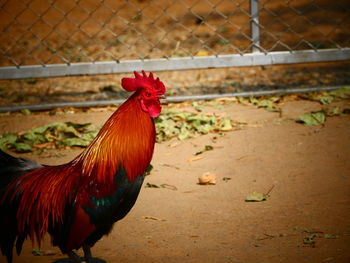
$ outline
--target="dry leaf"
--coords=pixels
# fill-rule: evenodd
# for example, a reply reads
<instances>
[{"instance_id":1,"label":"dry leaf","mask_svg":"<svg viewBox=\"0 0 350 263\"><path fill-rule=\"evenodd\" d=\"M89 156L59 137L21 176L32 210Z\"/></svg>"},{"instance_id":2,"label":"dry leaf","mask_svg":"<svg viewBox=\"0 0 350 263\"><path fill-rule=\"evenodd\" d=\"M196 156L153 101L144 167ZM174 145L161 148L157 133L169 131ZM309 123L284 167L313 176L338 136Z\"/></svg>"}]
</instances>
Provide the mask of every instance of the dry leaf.
<instances>
[{"instance_id":1,"label":"dry leaf","mask_svg":"<svg viewBox=\"0 0 350 263\"><path fill-rule=\"evenodd\" d=\"M167 220L163 219L151 216L143 216L144 219L147 219L159 221L165 221Z\"/></svg>"},{"instance_id":2,"label":"dry leaf","mask_svg":"<svg viewBox=\"0 0 350 263\"><path fill-rule=\"evenodd\" d=\"M176 147L176 146L180 145L180 142L176 142L169 144L169 147L172 148Z\"/></svg>"},{"instance_id":3,"label":"dry leaf","mask_svg":"<svg viewBox=\"0 0 350 263\"><path fill-rule=\"evenodd\" d=\"M265 193L255 192L255 191L246 197L245 201L248 202L259 202L267 200L270 196L271 191L273 190L275 186L273 184L270 189Z\"/></svg>"},{"instance_id":4,"label":"dry leaf","mask_svg":"<svg viewBox=\"0 0 350 263\"><path fill-rule=\"evenodd\" d=\"M245 200L247 202L259 202L267 200L268 197L270 197L266 194L261 193L257 192L253 192L253 193L247 196Z\"/></svg>"},{"instance_id":5,"label":"dry leaf","mask_svg":"<svg viewBox=\"0 0 350 263\"><path fill-rule=\"evenodd\" d=\"M196 54L196 56L207 56L210 54L205 50L199 50Z\"/></svg>"},{"instance_id":6,"label":"dry leaf","mask_svg":"<svg viewBox=\"0 0 350 263\"><path fill-rule=\"evenodd\" d=\"M194 155L199 155L207 151L213 150L215 148L213 146L209 145L205 145L205 147L201 150L194 153Z\"/></svg>"},{"instance_id":7,"label":"dry leaf","mask_svg":"<svg viewBox=\"0 0 350 263\"><path fill-rule=\"evenodd\" d=\"M180 168L174 165L164 163L160 163L161 166L167 167L174 168L178 170L180 169Z\"/></svg>"},{"instance_id":8,"label":"dry leaf","mask_svg":"<svg viewBox=\"0 0 350 263\"><path fill-rule=\"evenodd\" d=\"M172 190L177 190L177 187L173 185L167 184L161 184L161 187L164 188Z\"/></svg>"},{"instance_id":9,"label":"dry leaf","mask_svg":"<svg viewBox=\"0 0 350 263\"><path fill-rule=\"evenodd\" d=\"M187 162L191 162L196 161L204 158L201 156L197 156L192 158L191 158L187 160Z\"/></svg>"},{"instance_id":10,"label":"dry leaf","mask_svg":"<svg viewBox=\"0 0 350 263\"><path fill-rule=\"evenodd\" d=\"M177 190L176 186L168 184L159 184L161 185L154 184L147 182L145 186L145 188L164 188L172 190Z\"/></svg>"},{"instance_id":11,"label":"dry leaf","mask_svg":"<svg viewBox=\"0 0 350 263\"><path fill-rule=\"evenodd\" d=\"M52 142L46 142L48 143L34 144L33 145L34 147L38 149L42 149L47 148L47 149L51 148L51 149L55 148L55 144Z\"/></svg>"},{"instance_id":12,"label":"dry leaf","mask_svg":"<svg viewBox=\"0 0 350 263\"><path fill-rule=\"evenodd\" d=\"M59 254L59 252L54 250L44 250L43 255L46 256L53 256Z\"/></svg>"}]
</instances>

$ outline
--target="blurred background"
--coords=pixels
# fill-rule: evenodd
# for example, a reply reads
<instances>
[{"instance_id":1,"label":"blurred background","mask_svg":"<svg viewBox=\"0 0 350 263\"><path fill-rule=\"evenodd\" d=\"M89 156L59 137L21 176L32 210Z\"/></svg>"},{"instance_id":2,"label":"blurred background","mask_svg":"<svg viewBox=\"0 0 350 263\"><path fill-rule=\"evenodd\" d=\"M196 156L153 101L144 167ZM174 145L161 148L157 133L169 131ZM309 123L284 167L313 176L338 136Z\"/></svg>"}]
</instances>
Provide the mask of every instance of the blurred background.
<instances>
[{"instance_id":1,"label":"blurred background","mask_svg":"<svg viewBox=\"0 0 350 263\"><path fill-rule=\"evenodd\" d=\"M219 94L245 91L302 87L336 86L350 83L349 63L350 55L350 9L348 1L310 0L281 1L251 0L232 1L228 0L121 0L50 1L34 0L0 0L0 106L7 106L62 102L110 100L124 98L119 88L120 77L117 73L124 73L144 69L148 71L168 70L159 74L168 87L168 95L186 95ZM112 75L102 75L98 73L116 73Z\"/></svg>"}]
</instances>

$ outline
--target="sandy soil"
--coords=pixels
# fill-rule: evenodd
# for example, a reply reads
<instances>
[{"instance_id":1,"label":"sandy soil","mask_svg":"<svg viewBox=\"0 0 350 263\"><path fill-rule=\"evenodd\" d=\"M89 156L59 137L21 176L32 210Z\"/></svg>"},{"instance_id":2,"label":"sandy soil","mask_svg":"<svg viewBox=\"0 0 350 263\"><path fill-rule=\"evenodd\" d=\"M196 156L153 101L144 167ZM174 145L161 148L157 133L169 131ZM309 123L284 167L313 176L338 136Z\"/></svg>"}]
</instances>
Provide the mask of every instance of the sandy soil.
<instances>
[{"instance_id":1,"label":"sandy soil","mask_svg":"<svg viewBox=\"0 0 350 263\"><path fill-rule=\"evenodd\" d=\"M174 185L177 190L164 188L143 188L136 205L126 218L116 224L112 233L98 242L92 250L97 262L168 262L306 262L350 262L350 162L350 115L329 118L323 127L307 127L289 120L303 113L321 108L318 103L306 101L291 101L284 104L282 115L239 104L229 104L222 108L205 108L209 112L222 112L233 119L248 122L247 126L241 130L229 132L222 136L212 134L176 143L176 140L156 145L155 154L152 162L155 168L150 176L146 177L145 183ZM112 111L98 111L92 112L60 115L34 114L27 116L0 116L0 132L25 130L29 128L56 121L90 121L96 124L102 124ZM33 256L31 242L26 242L21 257L15 257L14 263L38 262L43 263L60 263L67 262L57 248L50 247L48 236L43 248L45 256ZM59 164L71 159L81 150L65 150L39 156L29 154L25 156L46 164ZM257 203L245 202L245 197L254 191L265 193L273 187L269 200ZM218 184L205 186L197 184L197 177L206 172L216 173ZM201 149L206 145L212 145L214 150L203 153L200 160L189 162L195 152ZM304 238L316 234L314 246L304 243ZM341 106L350 108L350 101L342 101ZM0 262L5 262L4 257L0 257ZM232 180L224 181L225 176Z\"/></svg>"}]
</instances>

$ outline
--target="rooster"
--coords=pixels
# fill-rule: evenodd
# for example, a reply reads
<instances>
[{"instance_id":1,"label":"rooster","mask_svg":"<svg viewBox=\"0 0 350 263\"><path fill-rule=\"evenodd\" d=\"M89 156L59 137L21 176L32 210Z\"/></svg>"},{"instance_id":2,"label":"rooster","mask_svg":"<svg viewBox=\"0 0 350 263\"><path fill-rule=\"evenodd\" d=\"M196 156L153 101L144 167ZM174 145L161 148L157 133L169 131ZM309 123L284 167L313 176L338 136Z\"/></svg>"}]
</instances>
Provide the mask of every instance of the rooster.
<instances>
[{"instance_id":1,"label":"rooster","mask_svg":"<svg viewBox=\"0 0 350 263\"><path fill-rule=\"evenodd\" d=\"M41 165L33 161L21 158L17 158L0 151L0 247L8 262L12 262L14 245L19 256L24 241L28 236L32 242L37 242L39 246L45 234L49 233L52 238L52 244L59 247L63 254L67 254L71 262L77 263L82 261L73 250L83 248L85 262L91 262L92 258L90 248L103 236L110 232L115 222L124 218L133 206L137 198L144 179L145 172L150 164L154 149L156 133L153 118L157 117L161 111L160 98L164 96L166 86L157 78L156 80L151 72L148 76L143 70L142 75L134 72L135 78L122 78L122 87L129 92L134 92L132 96L117 109L107 121L91 144L79 155L74 159L66 164L55 166Z\"/></svg>"}]
</instances>

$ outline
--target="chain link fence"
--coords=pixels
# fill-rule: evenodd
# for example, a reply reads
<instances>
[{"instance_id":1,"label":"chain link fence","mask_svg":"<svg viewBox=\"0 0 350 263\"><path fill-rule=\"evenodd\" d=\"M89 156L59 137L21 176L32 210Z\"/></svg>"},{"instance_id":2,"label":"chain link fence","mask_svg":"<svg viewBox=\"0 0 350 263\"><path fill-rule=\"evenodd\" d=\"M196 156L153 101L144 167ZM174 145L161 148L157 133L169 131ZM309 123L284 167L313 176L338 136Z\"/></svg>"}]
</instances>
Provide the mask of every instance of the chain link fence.
<instances>
[{"instance_id":1,"label":"chain link fence","mask_svg":"<svg viewBox=\"0 0 350 263\"><path fill-rule=\"evenodd\" d=\"M27 109L38 110L71 106L82 107L111 105L123 101L114 85L118 81L114 76L74 77L84 75L123 73L142 70L151 71L168 71L173 76L166 78L170 86L168 100L173 102L194 99L210 99L231 96L245 96L335 89L336 85L349 84L350 77L346 62L350 60L350 6L347 0L207 0L24 0L0 0L0 112ZM244 66L270 65L329 61L344 61L331 75L326 69L302 71L298 69L281 71L243 68L225 73L192 73L182 74L179 70L196 69L229 68ZM74 76L70 78L46 78L46 77Z\"/></svg>"},{"instance_id":2,"label":"chain link fence","mask_svg":"<svg viewBox=\"0 0 350 263\"><path fill-rule=\"evenodd\" d=\"M128 72L141 69L150 70L172 70L306 62L340 60L350 59L350 6L347 0L334 1L330 0L268 0L136 0L1 0L0 5L0 78L4 79Z\"/></svg>"}]
</instances>

